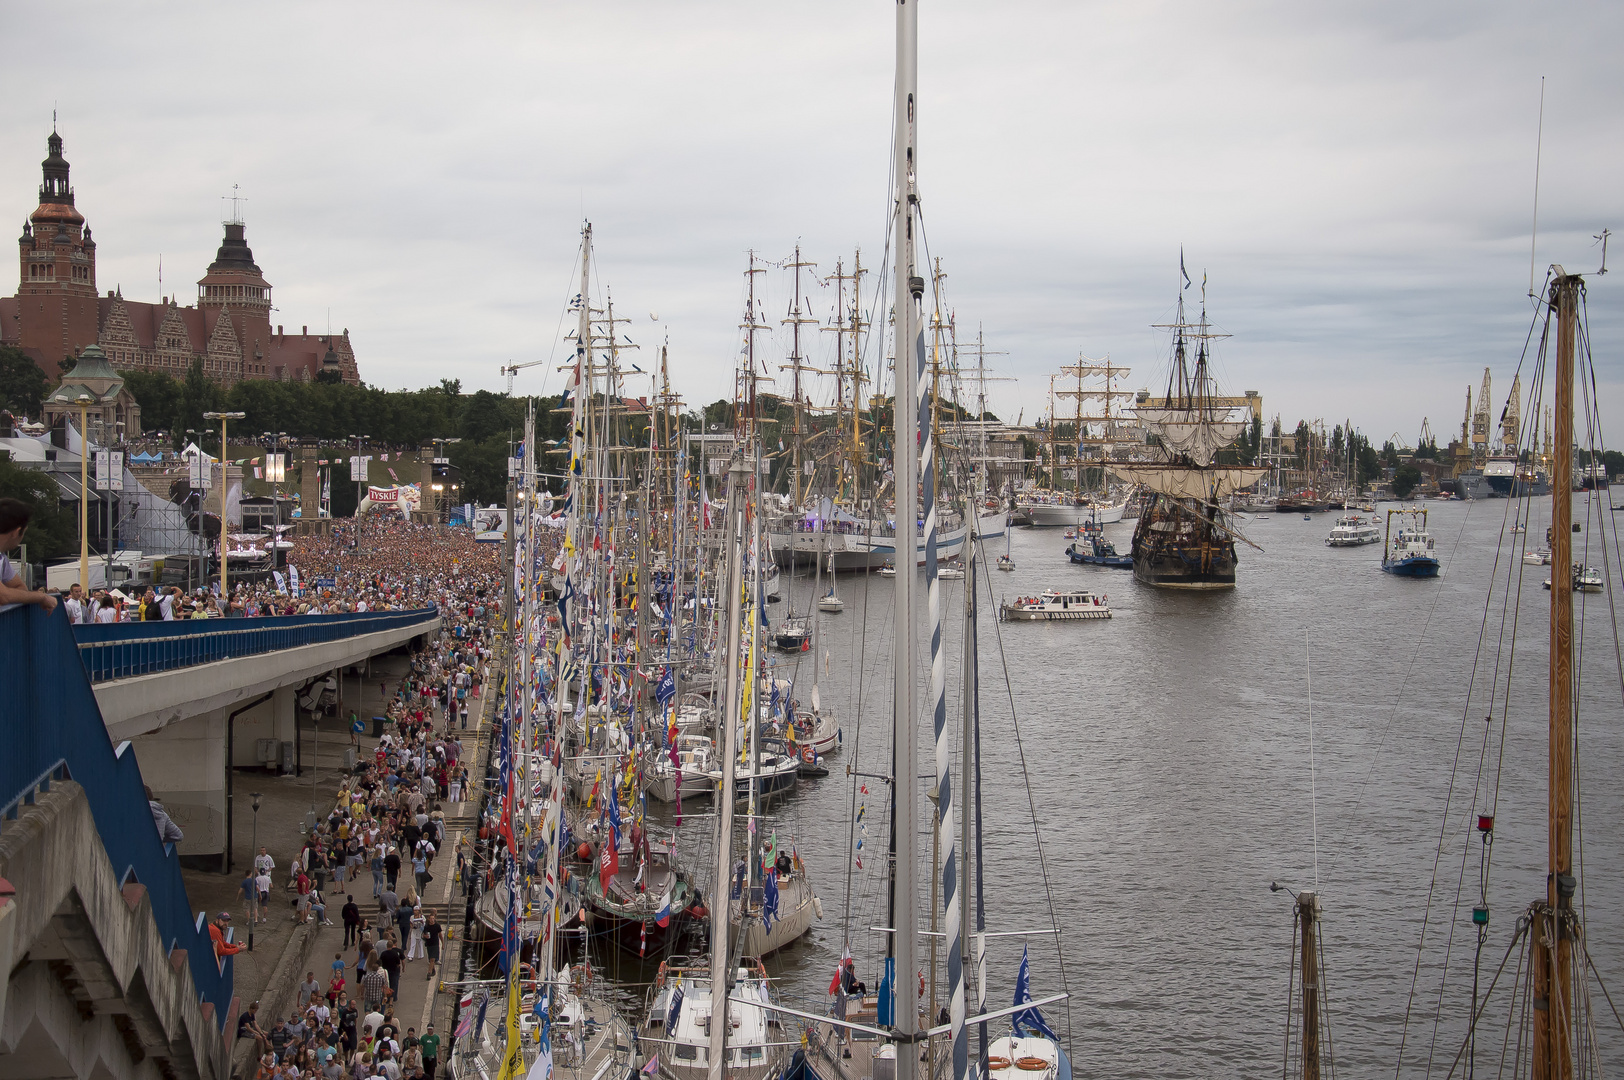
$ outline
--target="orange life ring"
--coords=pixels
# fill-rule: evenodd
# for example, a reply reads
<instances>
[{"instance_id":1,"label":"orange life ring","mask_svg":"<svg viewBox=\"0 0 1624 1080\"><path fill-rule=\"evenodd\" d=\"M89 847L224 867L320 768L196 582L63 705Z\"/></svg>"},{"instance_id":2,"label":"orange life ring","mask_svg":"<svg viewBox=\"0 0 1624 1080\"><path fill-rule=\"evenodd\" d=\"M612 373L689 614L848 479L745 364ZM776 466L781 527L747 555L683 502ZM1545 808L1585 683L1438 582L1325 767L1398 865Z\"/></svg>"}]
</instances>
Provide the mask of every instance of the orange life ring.
<instances>
[{"instance_id":1,"label":"orange life ring","mask_svg":"<svg viewBox=\"0 0 1624 1080\"><path fill-rule=\"evenodd\" d=\"M667 969L666 961L662 961L659 966L655 983L656 989L663 989L666 981Z\"/></svg>"},{"instance_id":2,"label":"orange life ring","mask_svg":"<svg viewBox=\"0 0 1624 1080\"><path fill-rule=\"evenodd\" d=\"M989 1056L986 1060L986 1066L989 1071L997 1071L1009 1068L1011 1063L1009 1059L1001 1056Z\"/></svg>"},{"instance_id":3,"label":"orange life ring","mask_svg":"<svg viewBox=\"0 0 1624 1080\"><path fill-rule=\"evenodd\" d=\"M1043 1058L1035 1056L1023 1056L1016 1061L1017 1068L1027 1071L1047 1071L1051 1066L1050 1062Z\"/></svg>"}]
</instances>

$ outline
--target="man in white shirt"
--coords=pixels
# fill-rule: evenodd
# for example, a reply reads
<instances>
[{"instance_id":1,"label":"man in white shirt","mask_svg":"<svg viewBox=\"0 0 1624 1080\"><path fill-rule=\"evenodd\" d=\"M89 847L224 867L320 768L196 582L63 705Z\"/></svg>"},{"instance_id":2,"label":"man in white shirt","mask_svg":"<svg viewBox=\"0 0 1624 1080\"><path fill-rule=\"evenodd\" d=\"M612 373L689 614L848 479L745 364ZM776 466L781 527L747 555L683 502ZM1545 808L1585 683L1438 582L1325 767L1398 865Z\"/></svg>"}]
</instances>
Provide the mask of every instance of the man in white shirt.
<instances>
[{"instance_id":1,"label":"man in white shirt","mask_svg":"<svg viewBox=\"0 0 1624 1080\"><path fill-rule=\"evenodd\" d=\"M158 602L163 621L174 621L177 617L176 610L180 601L179 595L180 590L176 587L165 593Z\"/></svg>"},{"instance_id":2,"label":"man in white shirt","mask_svg":"<svg viewBox=\"0 0 1624 1080\"><path fill-rule=\"evenodd\" d=\"M254 860L254 866L256 870L266 874L275 869L276 865L273 858L269 855L266 847L261 846L258 854Z\"/></svg>"},{"instance_id":3,"label":"man in white shirt","mask_svg":"<svg viewBox=\"0 0 1624 1080\"><path fill-rule=\"evenodd\" d=\"M71 624L82 625L88 622L85 600L81 584L77 582L71 585L68 596L65 600L63 605Z\"/></svg>"}]
</instances>

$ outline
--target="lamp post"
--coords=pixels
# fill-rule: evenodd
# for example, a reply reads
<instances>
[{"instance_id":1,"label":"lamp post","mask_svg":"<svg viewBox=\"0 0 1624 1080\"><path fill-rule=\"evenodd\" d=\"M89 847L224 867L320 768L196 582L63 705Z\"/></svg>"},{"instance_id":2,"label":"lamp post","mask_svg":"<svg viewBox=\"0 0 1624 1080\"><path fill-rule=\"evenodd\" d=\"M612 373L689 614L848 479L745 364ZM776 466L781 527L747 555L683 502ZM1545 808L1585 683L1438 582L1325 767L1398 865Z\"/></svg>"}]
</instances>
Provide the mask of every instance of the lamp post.
<instances>
[{"instance_id":1,"label":"lamp post","mask_svg":"<svg viewBox=\"0 0 1624 1080\"><path fill-rule=\"evenodd\" d=\"M354 458L355 465L352 473L357 485L356 498L356 505L354 513L355 527L354 546L358 551L361 531L361 513L360 504L362 500L362 488L368 477L367 463L362 455L362 445L369 436L358 434L347 436L356 440L356 454Z\"/></svg>"},{"instance_id":2,"label":"lamp post","mask_svg":"<svg viewBox=\"0 0 1624 1080\"><path fill-rule=\"evenodd\" d=\"M89 446L87 426L88 408L95 400L87 393L81 392L74 401L80 409L81 461L81 489L80 522L81 546L79 576L82 589L88 594L90 587L88 565L88 458Z\"/></svg>"},{"instance_id":3,"label":"lamp post","mask_svg":"<svg viewBox=\"0 0 1624 1080\"><path fill-rule=\"evenodd\" d=\"M250 792L253 815L251 869L255 869L255 877L257 878L257 868L253 864L253 860L257 858L258 847L257 842L257 816L262 795L258 792ZM254 925L258 919L252 919L250 924L248 950L253 952L254 942Z\"/></svg>"},{"instance_id":4,"label":"lamp post","mask_svg":"<svg viewBox=\"0 0 1624 1080\"><path fill-rule=\"evenodd\" d=\"M432 440L437 448L431 463L431 472L449 468L450 463L444 447L462 442L461 437L437 438ZM434 493L434 504L435 522L439 524L443 493L446 489L444 482L447 477L441 472L438 482L431 485Z\"/></svg>"},{"instance_id":5,"label":"lamp post","mask_svg":"<svg viewBox=\"0 0 1624 1080\"><path fill-rule=\"evenodd\" d=\"M227 420L243 419L247 414L239 411L227 412L210 411L203 414L205 419L220 420L221 444L220 515L219 550L220 595L222 604L229 608L230 599L227 569L227 459Z\"/></svg>"},{"instance_id":6,"label":"lamp post","mask_svg":"<svg viewBox=\"0 0 1624 1080\"><path fill-rule=\"evenodd\" d=\"M280 450L280 443L286 437L286 433L265 433L266 437L272 440L272 449L266 460L266 477L273 485L273 536L272 541L273 567L279 567L282 563L281 552L279 485L285 478L285 470L286 458Z\"/></svg>"}]
</instances>

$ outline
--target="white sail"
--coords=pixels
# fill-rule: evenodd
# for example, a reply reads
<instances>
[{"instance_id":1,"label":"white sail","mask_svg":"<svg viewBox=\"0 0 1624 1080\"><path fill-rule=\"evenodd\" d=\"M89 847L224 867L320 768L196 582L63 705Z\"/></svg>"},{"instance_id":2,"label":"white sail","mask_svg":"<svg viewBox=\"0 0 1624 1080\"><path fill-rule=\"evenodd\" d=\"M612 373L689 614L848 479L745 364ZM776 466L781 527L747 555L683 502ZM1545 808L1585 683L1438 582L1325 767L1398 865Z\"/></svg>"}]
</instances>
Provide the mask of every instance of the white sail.
<instances>
[{"instance_id":1,"label":"white sail","mask_svg":"<svg viewBox=\"0 0 1624 1080\"><path fill-rule=\"evenodd\" d=\"M1228 416L1229 409L1158 407L1139 407L1136 411L1138 418L1160 438L1164 446L1171 454L1182 455L1201 466L1209 465L1217 451L1228 446L1243 434L1248 426L1246 420L1218 419L1219 415Z\"/></svg>"},{"instance_id":2,"label":"white sail","mask_svg":"<svg viewBox=\"0 0 1624 1080\"><path fill-rule=\"evenodd\" d=\"M1112 463L1107 466L1112 474L1124 482L1137 483L1164 495L1209 501L1215 501L1255 482L1268 472L1265 468L1230 466L1200 469L1192 467L1169 465L1125 465Z\"/></svg>"}]
</instances>

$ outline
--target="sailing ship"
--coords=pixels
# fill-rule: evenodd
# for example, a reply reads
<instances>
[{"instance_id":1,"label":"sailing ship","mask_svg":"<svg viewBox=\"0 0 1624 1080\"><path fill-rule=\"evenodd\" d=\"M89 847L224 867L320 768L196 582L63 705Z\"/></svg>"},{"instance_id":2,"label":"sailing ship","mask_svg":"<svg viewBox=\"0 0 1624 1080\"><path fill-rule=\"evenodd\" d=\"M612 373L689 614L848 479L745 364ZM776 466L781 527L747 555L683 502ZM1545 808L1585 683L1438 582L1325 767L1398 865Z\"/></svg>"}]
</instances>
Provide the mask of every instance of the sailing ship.
<instances>
[{"instance_id":1,"label":"sailing ship","mask_svg":"<svg viewBox=\"0 0 1624 1080\"><path fill-rule=\"evenodd\" d=\"M1247 420L1233 415L1239 406L1218 398L1210 368L1209 342L1227 335L1211 330L1208 320L1204 300L1196 323L1185 321L1183 290L1179 291L1176 322L1159 327L1174 333L1173 357L1166 389L1160 398L1143 397L1135 413L1159 445L1161 464L1111 465L1116 476L1145 488L1131 549L1135 580L1163 588L1206 590L1230 588L1236 584L1236 539L1249 544L1229 523L1223 505L1228 497L1267 474L1263 468L1218 463L1217 455L1245 432Z\"/></svg>"}]
</instances>

